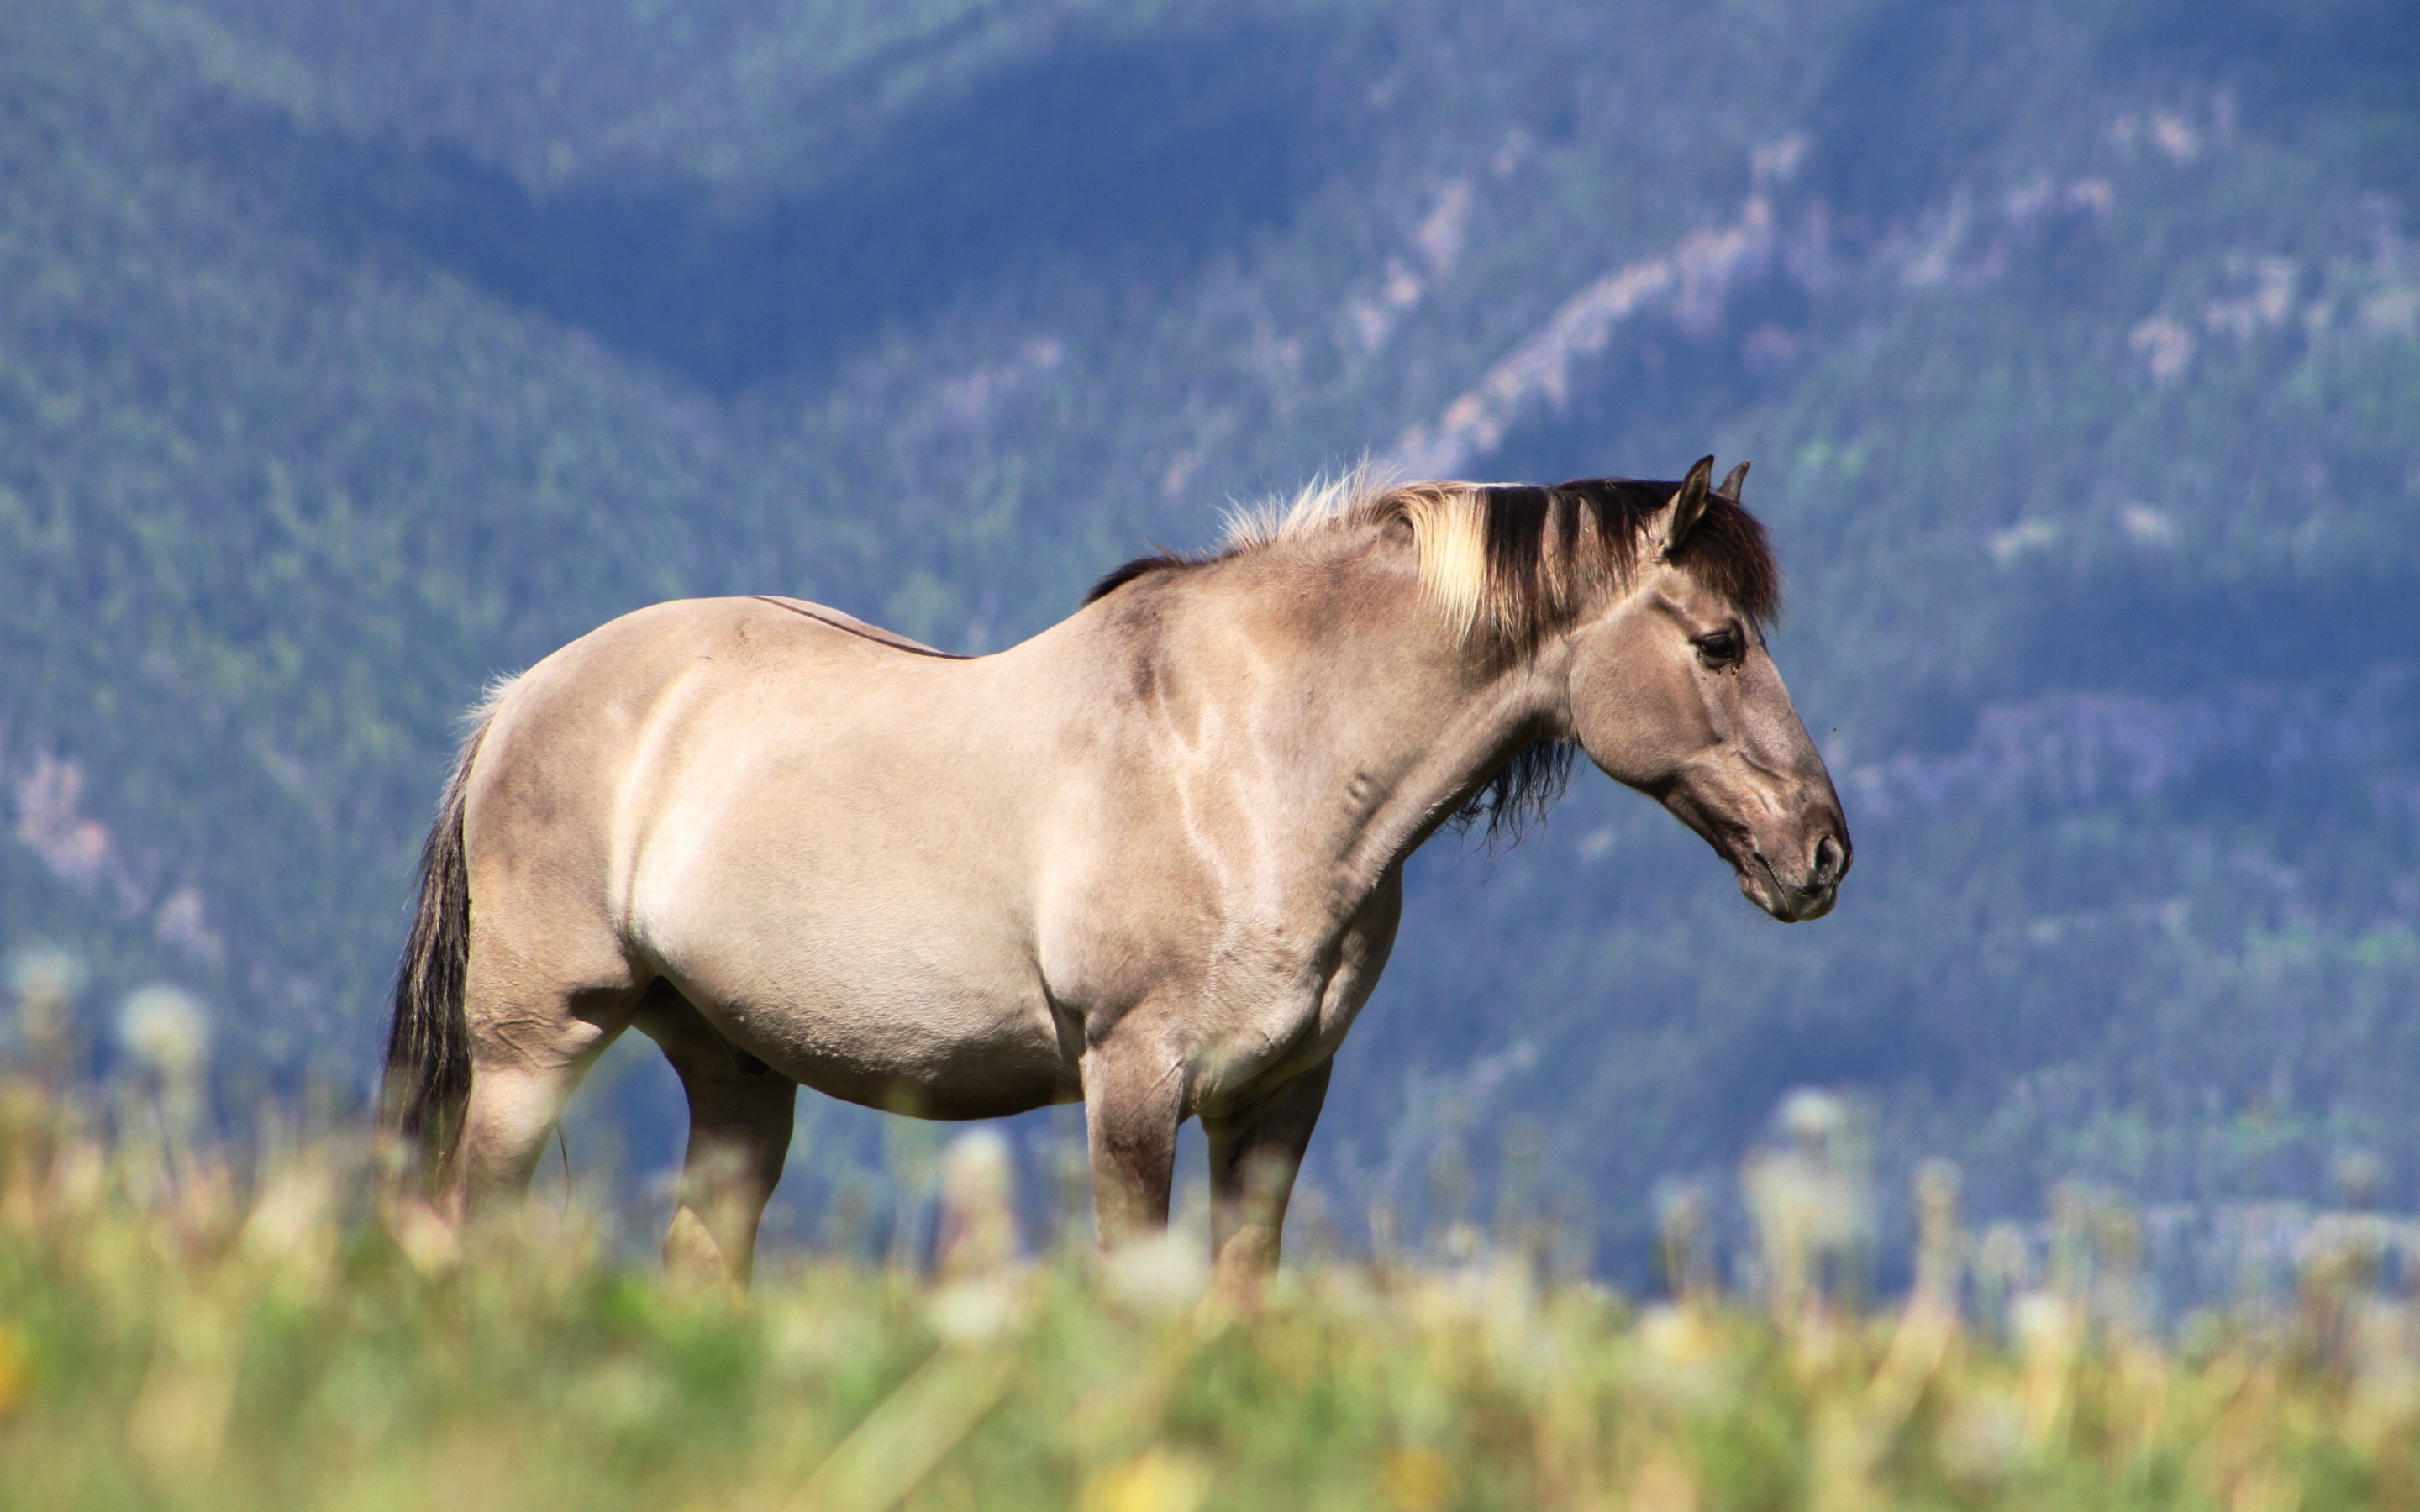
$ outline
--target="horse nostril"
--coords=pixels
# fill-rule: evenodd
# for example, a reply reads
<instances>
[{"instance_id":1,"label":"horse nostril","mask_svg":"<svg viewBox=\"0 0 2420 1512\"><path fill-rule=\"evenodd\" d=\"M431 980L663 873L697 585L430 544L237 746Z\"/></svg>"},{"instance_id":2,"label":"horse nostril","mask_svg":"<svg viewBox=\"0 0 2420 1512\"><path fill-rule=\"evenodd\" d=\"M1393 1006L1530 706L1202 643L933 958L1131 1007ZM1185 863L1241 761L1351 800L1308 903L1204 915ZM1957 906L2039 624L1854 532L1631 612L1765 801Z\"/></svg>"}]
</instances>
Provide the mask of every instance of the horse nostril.
<instances>
[{"instance_id":1,"label":"horse nostril","mask_svg":"<svg viewBox=\"0 0 2420 1512\"><path fill-rule=\"evenodd\" d=\"M1811 880L1816 887L1827 887L1838 882L1845 870L1845 849L1835 836L1827 833L1818 839L1814 850Z\"/></svg>"}]
</instances>

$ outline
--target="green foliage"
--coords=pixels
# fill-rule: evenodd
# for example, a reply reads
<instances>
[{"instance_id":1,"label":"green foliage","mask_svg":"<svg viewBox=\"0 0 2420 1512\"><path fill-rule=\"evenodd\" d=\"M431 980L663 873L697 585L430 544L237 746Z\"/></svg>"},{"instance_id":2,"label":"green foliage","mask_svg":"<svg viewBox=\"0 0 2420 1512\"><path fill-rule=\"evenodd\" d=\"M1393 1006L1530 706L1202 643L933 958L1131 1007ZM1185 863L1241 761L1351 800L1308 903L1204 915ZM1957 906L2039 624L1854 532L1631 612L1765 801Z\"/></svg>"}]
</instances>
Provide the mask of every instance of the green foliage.
<instances>
[{"instance_id":1,"label":"green foliage","mask_svg":"<svg viewBox=\"0 0 2420 1512\"><path fill-rule=\"evenodd\" d=\"M2210 1318L2183 1349L2158 1345L2073 1270L1975 1328L1925 1285L1900 1313L1862 1315L1817 1293L1776 1316L1701 1292L1640 1313L1586 1283L1546 1280L1517 1244L1443 1270L1316 1263L1254 1289L1205 1286L1189 1238L1099 1258L1083 1250L937 1278L794 1256L745 1299L668 1280L614 1257L591 1209L537 1202L459 1242L424 1209L393 1200L350 1138L271 1141L247 1178L220 1151L142 1119L145 1098L122 1098L118 1137L98 1138L79 1107L15 1078L0 1093L0 1507L1026 1507L1143 1512L1225 1508L1893 1507L2367 1506L2407 1482L2420 1440L2412 1306L2376 1294L2359 1243L2314 1265L2302 1311L2288 1319Z\"/></svg>"}]
</instances>

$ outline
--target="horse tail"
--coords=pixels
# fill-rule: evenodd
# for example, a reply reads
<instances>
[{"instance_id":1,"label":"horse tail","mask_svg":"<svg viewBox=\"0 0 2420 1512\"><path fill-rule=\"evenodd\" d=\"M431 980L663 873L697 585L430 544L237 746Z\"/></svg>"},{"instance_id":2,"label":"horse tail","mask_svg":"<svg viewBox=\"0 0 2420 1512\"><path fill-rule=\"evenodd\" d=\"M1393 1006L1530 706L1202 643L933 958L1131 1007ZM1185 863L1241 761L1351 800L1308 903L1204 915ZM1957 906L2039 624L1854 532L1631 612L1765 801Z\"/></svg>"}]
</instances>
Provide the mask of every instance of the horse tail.
<instances>
[{"instance_id":1,"label":"horse tail","mask_svg":"<svg viewBox=\"0 0 2420 1512\"><path fill-rule=\"evenodd\" d=\"M470 941L470 896L463 838L466 794L471 771L500 700L501 688L477 710L457 759L419 862L417 906L398 972L382 1081L382 1111L386 1123L403 1137L424 1180L432 1180L451 1157L470 1092L473 1062L464 998Z\"/></svg>"}]
</instances>

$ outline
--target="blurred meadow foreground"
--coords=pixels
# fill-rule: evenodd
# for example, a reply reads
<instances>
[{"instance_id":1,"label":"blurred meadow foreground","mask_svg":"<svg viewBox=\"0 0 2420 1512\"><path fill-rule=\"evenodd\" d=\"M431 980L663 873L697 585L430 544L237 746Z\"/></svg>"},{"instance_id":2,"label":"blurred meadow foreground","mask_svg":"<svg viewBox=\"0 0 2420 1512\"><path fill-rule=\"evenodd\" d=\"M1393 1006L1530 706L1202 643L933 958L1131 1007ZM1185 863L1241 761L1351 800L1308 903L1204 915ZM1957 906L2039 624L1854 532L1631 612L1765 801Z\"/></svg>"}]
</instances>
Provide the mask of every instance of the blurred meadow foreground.
<instances>
[{"instance_id":1,"label":"blurred meadow foreground","mask_svg":"<svg viewBox=\"0 0 2420 1512\"><path fill-rule=\"evenodd\" d=\"M2420 1314L2392 1282L2413 1230L2378 1213L2335 1212L2304 1227L2294 1280L2162 1331L2146 1312L2140 1219L2115 1202L2070 1190L2044 1228L1961 1229L1955 1169L1934 1162L1916 1180L1920 1239L1903 1300L1866 1304L1866 1194L1837 1101L1801 1093L1784 1109L1785 1144L1752 1157L1743 1175L1753 1246L1726 1257L1697 1192L1664 1203L1665 1300L1634 1304L1586 1280L1546 1220L1513 1207L1409 1252L1348 1262L1320 1244L1253 1295L1211 1286L1198 1230L1104 1257L1066 1204L1023 1236L1008 1146L989 1131L958 1136L940 1155L931 1239L871 1264L854 1244L771 1253L752 1296L677 1284L614 1237L611 1204L565 1185L464 1242L396 1190L393 1160L351 1120L263 1112L256 1138L235 1148L204 1132L208 1016L174 988L138 991L118 1014L124 1072L111 1086L70 1086L72 972L59 956L19 960L14 1057L0 1087L0 1507L1077 1508L1111 1512L1237 1508L2091 1506L2268 1509L2405 1505L2420 1500Z\"/></svg>"},{"instance_id":2,"label":"blurred meadow foreground","mask_svg":"<svg viewBox=\"0 0 2420 1512\"><path fill-rule=\"evenodd\" d=\"M1505 1508L2390 1506L2420 1501L2418 1267L2420 911L2420 31L2411 0L0 0L0 1512L22 1508ZM1688 833L1590 773L1519 849L1433 845L1412 860L1393 964L1338 1070L1278 1278L1249 1297L1209 1284L1198 1207L1167 1246L1098 1255L1072 1120L1033 1114L974 1136L811 1098L751 1295L678 1288L654 1259L682 1093L652 1050L608 1053L520 1220L462 1245L396 1190L365 1107L428 809L480 689L616 614L682 595L796 594L959 653L995 652L1054 624L1113 563L1215 541L1221 510L1365 456L1419 477L1669 476L1709 451L1747 459L1791 586L1776 645L1856 831L1858 877L1820 926L1759 921Z\"/></svg>"}]
</instances>

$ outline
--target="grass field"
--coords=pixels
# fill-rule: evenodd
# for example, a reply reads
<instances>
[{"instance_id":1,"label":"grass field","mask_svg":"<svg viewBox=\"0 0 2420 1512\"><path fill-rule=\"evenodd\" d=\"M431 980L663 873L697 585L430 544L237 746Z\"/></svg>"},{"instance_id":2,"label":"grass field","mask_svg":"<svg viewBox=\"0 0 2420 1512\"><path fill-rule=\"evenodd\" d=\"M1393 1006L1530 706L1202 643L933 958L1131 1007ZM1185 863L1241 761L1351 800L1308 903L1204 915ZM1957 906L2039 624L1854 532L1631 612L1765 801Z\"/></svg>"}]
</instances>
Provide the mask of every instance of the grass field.
<instances>
[{"instance_id":1,"label":"grass field","mask_svg":"<svg viewBox=\"0 0 2420 1512\"><path fill-rule=\"evenodd\" d=\"M1322 1261L1243 1297L1207 1284L1195 1238L1114 1256L1016 1254L994 1149L962 1144L937 1262L923 1274L811 1256L771 1258L751 1299L678 1285L613 1249L590 1209L545 1200L463 1247L422 1210L388 1200L371 1150L344 1137L266 1142L239 1160L189 1139L173 1085L98 1109L21 1075L0 1092L0 1507L444 1508L1080 1508L1087 1512L1181 1512L1206 1508L2353 1507L2420 1502L2420 1358L2412 1306L2379 1290L2380 1245L2350 1231L2307 1266L2299 1303L2204 1319L2169 1341L2132 1325L2099 1272L2069 1256L2041 1286L1972 1284L1947 1183L1935 1178L1913 1296L1862 1314L1826 1296L1823 1256L1767 1256L1764 1299L1728 1301L1699 1280L1683 1300L1638 1307L1585 1284L1549 1284L1519 1242L1479 1245L1464 1263L1389 1267Z\"/></svg>"}]
</instances>

